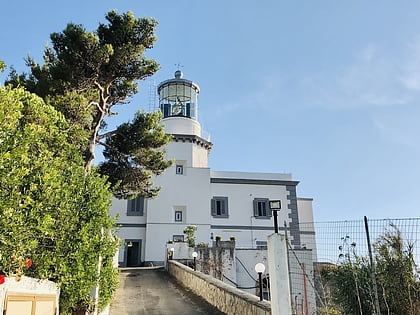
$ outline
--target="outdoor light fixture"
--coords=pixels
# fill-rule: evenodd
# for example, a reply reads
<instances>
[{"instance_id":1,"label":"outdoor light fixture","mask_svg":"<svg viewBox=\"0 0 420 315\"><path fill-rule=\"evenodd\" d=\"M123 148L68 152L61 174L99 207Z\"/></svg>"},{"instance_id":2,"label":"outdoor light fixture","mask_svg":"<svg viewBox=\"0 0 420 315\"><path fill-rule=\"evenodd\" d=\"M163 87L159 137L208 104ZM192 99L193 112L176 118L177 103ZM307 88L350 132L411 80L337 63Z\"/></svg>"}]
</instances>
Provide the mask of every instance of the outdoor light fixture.
<instances>
[{"instance_id":1,"label":"outdoor light fixture","mask_svg":"<svg viewBox=\"0 0 420 315\"><path fill-rule=\"evenodd\" d=\"M169 249L169 259L172 260L173 258L175 249L173 247Z\"/></svg>"},{"instance_id":2,"label":"outdoor light fixture","mask_svg":"<svg viewBox=\"0 0 420 315\"><path fill-rule=\"evenodd\" d=\"M269 206L271 210L280 210L281 208L281 200L270 200L269 202Z\"/></svg>"},{"instance_id":3,"label":"outdoor light fixture","mask_svg":"<svg viewBox=\"0 0 420 315\"><path fill-rule=\"evenodd\" d=\"M133 245L131 241L127 243L127 247L132 247Z\"/></svg>"},{"instance_id":4,"label":"outdoor light fixture","mask_svg":"<svg viewBox=\"0 0 420 315\"><path fill-rule=\"evenodd\" d=\"M276 234L278 234L278 221L277 219L278 215L278 211L281 210L281 200L270 200L269 203L270 210L273 212L274 228Z\"/></svg>"},{"instance_id":5,"label":"outdoor light fixture","mask_svg":"<svg viewBox=\"0 0 420 315\"><path fill-rule=\"evenodd\" d=\"M262 278L262 274L265 270L265 265L262 263L257 263L254 268L257 273L258 273L259 277L259 291L260 301L263 301L263 291Z\"/></svg>"},{"instance_id":6,"label":"outdoor light fixture","mask_svg":"<svg viewBox=\"0 0 420 315\"><path fill-rule=\"evenodd\" d=\"M193 260L194 258L194 271L196 271L196 259L198 255L198 253L194 251L192 254Z\"/></svg>"}]
</instances>

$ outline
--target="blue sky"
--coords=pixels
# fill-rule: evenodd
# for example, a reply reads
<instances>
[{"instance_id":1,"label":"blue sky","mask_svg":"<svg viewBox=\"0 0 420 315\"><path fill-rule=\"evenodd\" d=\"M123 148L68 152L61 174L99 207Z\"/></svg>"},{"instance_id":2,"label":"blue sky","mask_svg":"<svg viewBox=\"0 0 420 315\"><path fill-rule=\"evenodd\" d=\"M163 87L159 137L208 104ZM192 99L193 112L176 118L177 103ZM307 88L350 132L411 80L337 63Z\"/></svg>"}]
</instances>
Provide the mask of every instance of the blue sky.
<instances>
[{"instance_id":1,"label":"blue sky","mask_svg":"<svg viewBox=\"0 0 420 315\"><path fill-rule=\"evenodd\" d=\"M109 122L111 126L129 120L138 108L149 109L149 87L173 76L177 64L181 63L185 78L195 81L201 87L199 117L202 127L210 133L214 144L209 163L213 170L293 173L294 179L299 180L298 196L314 198L315 221L362 219L364 215L373 218L419 217L420 175L420 18L420 1L281 1L277 0L149 1L78 1L25 0L3 3L0 15L0 58L20 72L27 70L22 59L29 54L39 62L50 33L61 31L68 22L81 23L89 30L95 30L99 22L104 22L104 14L113 8L121 12L132 10L136 16L154 17L159 21L157 45L146 54L160 63L162 69L149 80L141 84L140 93ZM6 75L0 74L1 83Z\"/></svg>"}]
</instances>

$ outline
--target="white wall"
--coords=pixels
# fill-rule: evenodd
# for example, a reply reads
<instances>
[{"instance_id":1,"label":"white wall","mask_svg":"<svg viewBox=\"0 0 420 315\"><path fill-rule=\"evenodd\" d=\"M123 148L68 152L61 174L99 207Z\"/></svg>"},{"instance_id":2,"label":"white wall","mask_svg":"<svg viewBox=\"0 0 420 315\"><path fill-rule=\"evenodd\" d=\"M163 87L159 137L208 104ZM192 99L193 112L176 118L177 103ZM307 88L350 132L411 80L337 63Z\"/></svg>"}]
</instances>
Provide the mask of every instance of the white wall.
<instances>
[{"instance_id":1,"label":"white wall","mask_svg":"<svg viewBox=\"0 0 420 315\"><path fill-rule=\"evenodd\" d=\"M193 225L197 226L196 239L196 243L200 242L209 243L210 239L210 199L209 195L210 185L208 168L187 168L184 175L177 175L174 167L170 167L163 175L156 178L155 184L163 187L158 198L152 200L148 200L147 226L146 239L147 239L145 257L145 261L164 261L165 257L161 247L170 239L175 235L182 235L185 227L189 225ZM175 222L175 209L185 209L185 213L183 213L183 222Z\"/></svg>"},{"instance_id":2,"label":"white wall","mask_svg":"<svg viewBox=\"0 0 420 315\"><path fill-rule=\"evenodd\" d=\"M163 119L161 123L164 127L166 133L171 134L179 134L192 135L201 136L201 126L198 121L190 118L184 117L180 117L168 117Z\"/></svg>"},{"instance_id":3,"label":"white wall","mask_svg":"<svg viewBox=\"0 0 420 315\"><path fill-rule=\"evenodd\" d=\"M237 274L236 275L237 282L240 287L252 287L257 285L258 275L255 271L255 265L258 263L263 263L266 267L265 271L262 276L264 277L269 274L268 265L268 261L267 250L243 249L236 249L235 253L237 258L236 267ZM252 294L256 294L256 288L252 288L248 289L243 289L243 290Z\"/></svg>"},{"instance_id":4,"label":"white wall","mask_svg":"<svg viewBox=\"0 0 420 315\"><path fill-rule=\"evenodd\" d=\"M312 198L297 198L300 227L302 232L300 236L301 240L301 244L303 248L312 249L312 258L314 262L317 261L317 251L315 234L315 230L313 212L312 204L313 200Z\"/></svg>"},{"instance_id":5,"label":"white wall","mask_svg":"<svg viewBox=\"0 0 420 315\"><path fill-rule=\"evenodd\" d=\"M224 239L229 239L230 236L235 236L237 241L237 247L255 247L255 240L266 241L266 236L274 232L274 227L273 218L258 218L254 217L254 213L253 204L254 198L260 198L277 199L281 200L282 205L282 209L279 213L278 221L280 227L283 226L283 221L290 222L287 195L286 187L277 185L262 185L240 184L227 184L213 183L211 186L211 194L210 199L214 196L224 196L228 197L228 206L229 218L217 218L211 217L211 225L223 225L227 228L213 229L214 235L220 235ZM246 227L246 229L239 228L242 226ZM258 229L264 226L264 230Z\"/></svg>"}]
</instances>

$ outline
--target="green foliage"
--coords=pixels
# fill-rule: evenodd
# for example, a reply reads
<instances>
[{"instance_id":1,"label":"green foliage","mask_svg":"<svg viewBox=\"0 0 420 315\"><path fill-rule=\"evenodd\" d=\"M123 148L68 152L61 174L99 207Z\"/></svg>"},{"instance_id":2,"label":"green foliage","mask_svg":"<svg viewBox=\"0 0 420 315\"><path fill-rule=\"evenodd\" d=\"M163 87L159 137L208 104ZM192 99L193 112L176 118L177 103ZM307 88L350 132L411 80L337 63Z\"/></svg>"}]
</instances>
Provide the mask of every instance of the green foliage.
<instances>
[{"instance_id":1,"label":"green foliage","mask_svg":"<svg viewBox=\"0 0 420 315\"><path fill-rule=\"evenodd\" d=\"M410 243L405 246L400 232L395 226L391 225L394 230L393 232L388 232L384 235L375 243L376 255L376 262L378 289L381 297L380 301L383 312L387 312L393 314L420 314L420 279L416 279L414 275L416 265L415 265L413 253L413 247Z\"/></svg>"},{"instance_id":2,"label":"green foliage","mask_svg":"<svg viewBox=\"0 0 420 315\"><path fill-rule=\"evenodd\" d=\"M161 117L161 113L146 113L138 112L132 122L122 124L117 129L114 135L106 139L105 149L103 153L106 160L106 162L101 163L99 169L101 173L107 175L112 186L114 195L119 198L133 198L140 194L145 197L150 198L156 196L159 191L160 187L154 187L150 180L152 176L161 174L163 170L170 166L171 162L164 159L165 152L158 149L170 142L171 136L165 134L163 127L159 123Z\"/></svg>"},{"instance_id":3,"label":"green foliage","mask_svg":"<svg viewBox=\"0 0 420 315\"><path fill-rule=\"evenodd\" d=\"M394 231L385 233L374 245L376 252L375 258L376 272L376 281L378 289L379 303L382 314L389 314L414 315L420 313L420 282L415 275L415 265L412 248L409 244L405 246L398 229L393 226ZM372 271L368 258L354 255L353 246L342 255L342 263L325 268L322 273L323 283L324 288L331 291L332 301L328 306L332 310L338 314L375 314L375 296L371 273Z\"/></svg>"},{"instance_id":4,"label":"green foliage","mask_svg":"<svg viewBox=\"0 0 420 315\"><path fill-rule=\"evenodd\" d=\"M114 223L108 215L110 196L106 182L95 170L86 175L78 148L71 143L71 139L80 131L76 126L69 126L62 115L51 107L45 104L42 99L23 90L0 87L0 218L0 254L0 272L18 278L23 274L37 278L49 279L58 283L61 289L60 304L60 314L69 314L74 310L91 303L90 292L98 281L98 260L102 256L101 282L107 285L103 290L102 305L109 301L116 285L115 270L112 266L112 259L117 247L117 242L111 233Z\"/></svg>"},{"instance_id":5,"label":"green foliage","mask_svg":"<svg viewBox=\"0 0 420 315\"><path fill-rule=\"evenodd\" d=\"M15 86L22 86L42 97L48 103L64 114L68 123L80 126L85 133L78 133L73 142L77 144L84 159L86 172L91 170L95 156L95 145L104 143L100 139L112 137L116 133L110 132L105 135L99 135L101 128L105 125L104 118L113 114L111 109L115 105L125 103L127 98L137 92L138 81L155 73L159 66L155 61L145 57L145 51L153 47L156 37L154 33L157 23L154 19L144 18L135 18L131 11L120 15L115 11L110 11L106 15L107 24L100 24L95 32L89 32L81 25L71 23L61 32L51 34L52 47L47 47L44 52L44 62L41 66L31 58L27 58L27 64L30 68L29 76L12 71L7 82ZM146 115L142 118L138 114L130 129L137 127L141 121L146 127L139 126L141 132L134 132L141 136L150 125L154 128L155 133L149 128L148 139L135 139L131 136L132 145L137 144L137 148L122 148L117 141L108 139L106 156L111 158L99 169L109 176L112 188L121 187L114 192L118 197L131 198L148 190L147 196L157 195L158 188L152 189L150 182L150 174L159 174L171 164L163 159L162 152L155 149L168 143L168 139L157 125L156 115ZM121 138L129 124L125 124L118 129ZM122 180L120 187L116 184ZM130 162L124 160L125 155Z\"/></svg>"},{"instance_id":6,"label":"green foliage","mask_svg":"<svg viewBox=\"0 0 420 315\"><path fill-rule=\"evenodd\" d=\"M183 233L186 234L186 239L189 247L194 247L195 245L195 241L196 237L195 236L195 232L197 231L197 227L195 226L188 226L184 229Z\"/></svg>"},{"instance_id":7,"label":"green foliage","mask_svg":"<svg viewBox=\"0 0 420 315\"><path fill-rule=\"evenodd\" d=\"M3 62L5 61L0 60L0 72L3 72L5 70L6 66L7 65Z\"/></svg>"},{"instance_id":8,"label":"green foliage","mask_svg":"<svg viewBox=\"0 0 420 315\"><path fill-rule=\"evenodd\" d=\"M99 96L109 98L103 109L108 109L109 105L113 105L122 102L126 98L137 92L137 81L151 75L158 69L158 64L153 60L146 59L144 55L146 49L152 48L156 38L154 34L157 23L154 19L142 18L135 18L131 11L120 15L115 11L111 11L105 15L108 24L100 24L96 32L89 32L81 25L70 23L61 33L52 33L50 37L53 48L47 47L44 52L44 64L40 65L31 58L27 58L27 63L31 70L29 77L20 77L22 83L31 91L42 97L50 95L64 95L67 90L81 92L92 90L98 90ZM12 73L9 83L15 83L19 77ZM100 101L99 97L95 100Z\"/></svg>"}]
</instances>

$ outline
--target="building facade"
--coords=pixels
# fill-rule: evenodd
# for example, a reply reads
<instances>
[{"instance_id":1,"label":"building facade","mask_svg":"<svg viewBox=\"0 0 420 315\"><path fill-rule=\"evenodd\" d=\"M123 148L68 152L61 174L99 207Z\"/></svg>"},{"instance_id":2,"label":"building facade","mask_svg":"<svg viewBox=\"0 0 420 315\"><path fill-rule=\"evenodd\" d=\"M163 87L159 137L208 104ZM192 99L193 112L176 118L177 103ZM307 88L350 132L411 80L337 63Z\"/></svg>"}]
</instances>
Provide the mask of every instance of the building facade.
<instances>
[{"instance_id":1,"label":"building facade","mask_svg":"<svg viewBox=\"0 0 420 315\"><path fill-rule=\"evenodd\" d=\"M208 165L208 157L213 145L208 136L204 136L198 118L198 95L200 90L197 84L183 78L181 71L176 71L175 78L162 82L158 87L159 105L163 115L162 123L167 133L172 134L173 138L166 150L167 158L174 161L173 165L162 174L154 179L154 183L162 188L158 197L154 199L146 199L139 197L133 200L113 200L110 212L112 216L118 214L119 235L125 242L119 253L119 266L134 266L154 264L163 264L167 254L166 243L184 241L183 229L191 225L196 226L196 243L212 244L217 237L227 241L234 236L237 248L266 248L267 236L273 232L273 219L269 204L269 200L281 200L281 210L277 213L280 230L284 229L284 222L289 230L289 236L292 246L298 249L314 237L313 231L300 231L298 222L312 222L312 199L297 197L296 189L299 182L293 179L291 174L270 173L232 172L212 171Z\"/></svg>"}]
</instances>

